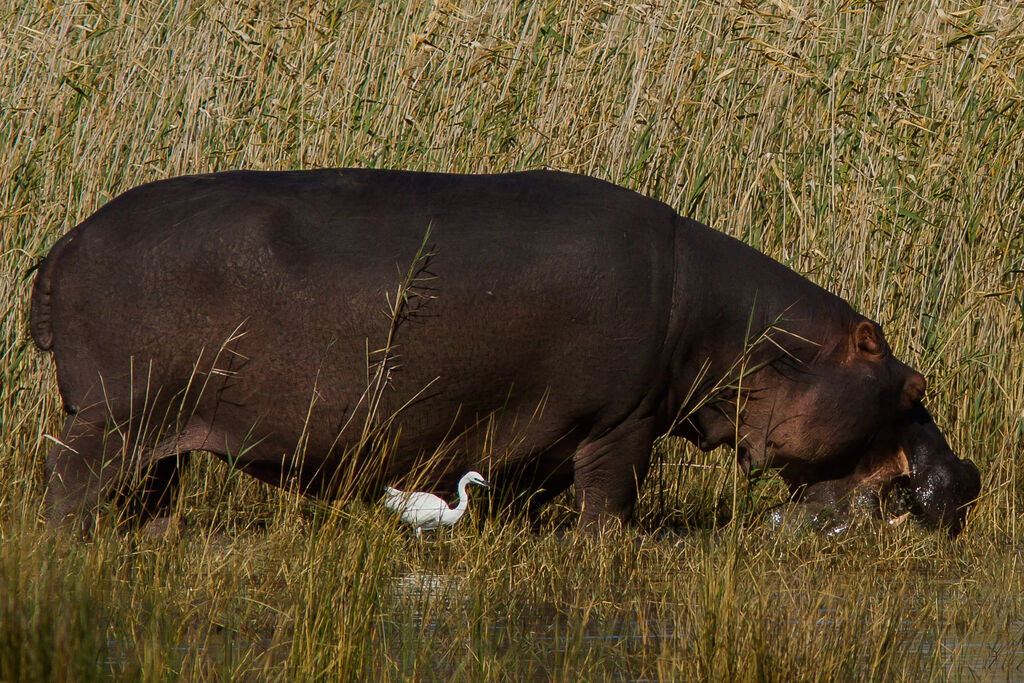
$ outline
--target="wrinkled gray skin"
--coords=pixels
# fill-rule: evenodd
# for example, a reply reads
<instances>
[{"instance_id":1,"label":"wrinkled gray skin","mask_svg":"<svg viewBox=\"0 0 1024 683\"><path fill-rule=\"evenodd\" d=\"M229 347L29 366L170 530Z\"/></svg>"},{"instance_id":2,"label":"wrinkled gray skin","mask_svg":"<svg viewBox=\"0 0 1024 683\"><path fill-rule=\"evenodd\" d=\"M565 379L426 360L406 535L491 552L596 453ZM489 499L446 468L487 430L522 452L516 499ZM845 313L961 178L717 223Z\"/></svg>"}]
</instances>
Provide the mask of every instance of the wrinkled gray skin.
<instances>
[{"instance_id":1,"label":"wrinkled gray skin","mask_svg":"<svg viewBox=\"0 0 1024 683\"><path fill-rule=\"evenodd\" d=\"M845 302L741 243L677 214L663 204L595 179L551 172L469 176L366 170L324 170L305 172L235 172L173 179L137 187L109 203L58 241L37 271L30 328L39 348L52 349L67 417L60 439L47 456L47 515L54 522L89 518L100 501L127 494L142 517L161 515L173 499L179 469L192 450L207 450L263 481L325 496L356 493L375 498L385 482L445 493L470 468L493 480L505 502L535 509L574 483L584 524L629 518L647 472L654 438L669 431L707 448L732 444L743 467L777 467L797 499L843 507L857 494L908 485L915 510L926 523L958 532L980 485L975 465L956 458L921 403L925 379L893 357L878 325L853 311ZM403 281L408 286L395 315L389 314Z\"/></svg>"}]
</instances>

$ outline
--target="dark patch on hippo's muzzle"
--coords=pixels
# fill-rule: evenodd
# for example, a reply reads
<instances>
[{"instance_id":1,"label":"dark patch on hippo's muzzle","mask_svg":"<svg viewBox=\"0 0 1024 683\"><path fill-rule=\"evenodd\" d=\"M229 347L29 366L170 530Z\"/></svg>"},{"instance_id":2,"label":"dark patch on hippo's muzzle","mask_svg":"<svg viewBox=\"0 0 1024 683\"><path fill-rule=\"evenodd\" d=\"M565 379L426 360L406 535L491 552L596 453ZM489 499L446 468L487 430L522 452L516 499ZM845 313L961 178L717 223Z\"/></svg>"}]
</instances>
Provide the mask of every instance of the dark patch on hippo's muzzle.
<instances>
[{"instance_id":1,"label":"dark patch on hippo's muzzle","mask_svg":"<svg viewBox=\"0 0 1024 683\"><path fill-rule=\"evenodd\" d=\"M957 535L963 528L967 513L976 501L981 488L979 471L971 460L957 458L928 412L919 402L911 408L908 420L900 430L900 443L908 462L910 471L906 478L906 488L910 495L911 511L928 528L947 528L951 535Z\"/></svg>"}]
</instances>

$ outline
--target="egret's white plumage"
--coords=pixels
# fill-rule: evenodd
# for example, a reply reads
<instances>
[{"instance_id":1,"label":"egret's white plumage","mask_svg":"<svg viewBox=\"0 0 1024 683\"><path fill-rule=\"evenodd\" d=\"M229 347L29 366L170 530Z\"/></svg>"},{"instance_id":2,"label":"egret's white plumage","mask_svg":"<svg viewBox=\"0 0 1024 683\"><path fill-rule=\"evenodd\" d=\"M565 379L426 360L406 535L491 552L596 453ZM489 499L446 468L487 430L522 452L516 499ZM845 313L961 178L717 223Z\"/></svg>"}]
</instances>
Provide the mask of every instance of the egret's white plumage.
<instances>
[{"instance_id":1,"label":"egret's white plumage","mask_svg":"<svg viewBox=\"0 0 1024 683\"><path fill-rule=\"evenodd\" d=\"M432 529L442 526L452 526L462 517L468 507L467 485L472 484L486 488L490 486L478 472L470 471L461 478L458 484L459 502L455 508L450 508L445 500L433 494L425 492L406 492L385 486L384 507L401 514L401 521L414 527L417 537L420 537L423 529Z\"/></svg>"}]
</instances>

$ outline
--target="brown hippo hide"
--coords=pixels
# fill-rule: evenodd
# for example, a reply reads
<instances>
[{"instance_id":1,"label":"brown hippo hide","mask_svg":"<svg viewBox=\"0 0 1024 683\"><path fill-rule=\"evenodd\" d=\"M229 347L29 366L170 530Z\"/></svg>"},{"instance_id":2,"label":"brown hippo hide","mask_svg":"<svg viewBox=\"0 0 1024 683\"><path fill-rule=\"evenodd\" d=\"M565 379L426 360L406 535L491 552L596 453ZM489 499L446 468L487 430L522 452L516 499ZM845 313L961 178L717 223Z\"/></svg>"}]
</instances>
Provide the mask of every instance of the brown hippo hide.
<instances>
[{"instance_id":1,"label":"brown hippo hide","mask_svg":"<svg viewBox=\"0 0 1024 683\"><path fill-rule=\"evenodd\" d=\"M842 300L732 238L680 216L661 203L595 179L552 172L475 176L368 170L324 170L304 172L236 172L177 178L138 187L113 200L58 241L37 271L30 324L38 346L52 350L68 419L47 458L49 519L83 518L113 493L132 493L146 516L159 514L170 503L179 468L192 450L205 449L262 480L322 496L357 492L372 498L389 481L444 493L470 468L481 471L505 500L537 507L574 483L584 523L629 517L648 469L653 439L669 431L709 448L726 442L736 447L743 466L778 467L796 497L843 505L856 490L878 490L894 481L909 483L918 514L931 524L958 530L979 489L976 467L955 457L921 404L925 380L893 357L878 325L857 314Z\"/></svg>"}]
</instances>

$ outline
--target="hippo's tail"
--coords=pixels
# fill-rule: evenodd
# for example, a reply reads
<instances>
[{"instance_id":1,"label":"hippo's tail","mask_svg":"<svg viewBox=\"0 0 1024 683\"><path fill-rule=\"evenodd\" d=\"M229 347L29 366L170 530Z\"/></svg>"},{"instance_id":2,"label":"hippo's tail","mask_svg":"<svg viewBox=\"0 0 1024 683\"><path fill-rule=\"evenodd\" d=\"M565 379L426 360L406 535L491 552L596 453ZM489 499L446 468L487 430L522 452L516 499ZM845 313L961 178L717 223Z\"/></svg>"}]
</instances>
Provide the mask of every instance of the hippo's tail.
<instances>
[{"instance_id":1,"label":"hippo's tail","mask_svg":"<svg viewBox=\"0 0 1024 683\"><path fill-rule=\"evenodd\" d=\"M31 298L30 321L30 331L36 346L42 350L48 350L52 348L55 338L51 316L51 297L53 289L56 268L59 257L66 244L66 239L62 238L54 246L43 260L34 267L36 273Z\"/></svg>"}]
</instances>

